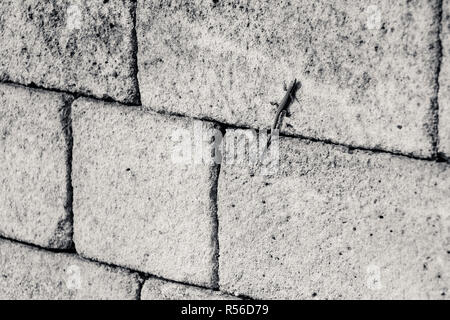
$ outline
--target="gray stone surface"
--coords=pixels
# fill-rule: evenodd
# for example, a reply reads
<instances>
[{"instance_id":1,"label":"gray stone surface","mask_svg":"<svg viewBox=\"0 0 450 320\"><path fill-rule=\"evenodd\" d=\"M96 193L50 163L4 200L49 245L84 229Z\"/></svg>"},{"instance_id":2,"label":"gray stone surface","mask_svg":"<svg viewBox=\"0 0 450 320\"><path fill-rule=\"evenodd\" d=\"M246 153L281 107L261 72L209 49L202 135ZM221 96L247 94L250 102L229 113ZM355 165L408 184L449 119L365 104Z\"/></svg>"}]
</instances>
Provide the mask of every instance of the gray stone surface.
<instances>
[{"instance_id":1,"label":"gray stone surface","mask_svg":"<svg viewBox=\"0 0 450 320\"><path fill-rule=\"evenodd\" d=\"M287 133L332 141L348 145L382 149L425 157L432 156L432 139L434 116L430 101L437 95L435 77L438 64L438 24L439 1L409 1L367 0L355 2L341 0L332 2L311 0L295 1L280 1L275 6L271 0L243 1L175 1L167 6L164 1L138 0L138 12L137 19L139 80L143 104L156 109L198 117L211 118L241 126L264 128L272 126L276 108L270 102L279 102L284 95L283 82L289 82L296 78L301 81L302 87L297 94L300 102L291 106L291 117L285 120L282 130Z\"/></svg>"},{"instance_id":2,"label":"gray stone surface","mask_svg":"<svg viewBox=\"0 0 450 320\"><path fill-rule=\"evenodd\" d=\"M280 141L280 158L278 174L264 176L257 173L250 174L247 165L222 164L219 181L218 202L220 257L220 288L234 294L242 294L257 298L299 299L310 298L402 299L421 298L448 298L450 281L450 168L448 164L421 161L387 154L352 151L342 147L282 137ZM235 135L236 131L228 131L227 135Z\"/></svg>"},{"instance_id":3,"label":"gray stone surface","mask_svg":"<svg viewBox=\"0 0 450 320\"><path fill-rule=\"evenodd\" d=\"M74 140L73 161L74 215L75 243L78 252L85 256L146 272L169 279L205 286L213 286L215 282L216 250L214 235L215 225L215 214L214 187L216 183L217 167L205 160L211 157L213 125L209 123L165 116L135 108L81 99L73 103L73 130ZM205 162L174 163L172 159L174 148L180 145L177 130L185 130L189 138L193 139L194 126L202 126L205 139L202 143ZM195 156L203 155L195 150Z\"/></svg>"},{"instance_id":4,"label":"gray stone surface","mask_svg":"<svg viewBox=\"0 0 450 320\"><path fill-rule=\"evenodd\" d=\"M442 52L443 54L441 68L439 81L440 85L439 92L439 109L440 113L439 118L440 119L439 128L440 137L439 151L448 158L450 158L450 0L443 0L442 27L441 37L442 43Z\"/></svg>"},{"instance_id":5,"label":"gray stone surface","mask_svg":"<svg viewBox=\"0 0 450 320\"><path fill-rule=\"evenodd\" d=\"M26 300L30 299L39 300L105 299L137 299L140 280L139 275L117 268L112 268L96 263L90 262L70 254L50 252L4 240L0 240L0 299L15 300Z\"/></svg>"},{"instance_id":6,"label":"gray stone surface","mask_svg":"<svg viewBox=\"0 0 450 320\"><path fill-rule=\"evenodd\" d=\"M36 244L44 247L59 248L65 248L71 245L72 224L70 211L67 206L69 197L66 185L69 178L66 164L67 160L68 144L64 129L63 120L68 110L67 104L71 98L67 96L18 86L1 84L0 89L0 235Z\"/></svg>"},{"instance_id":7,"label":"gray stone surface","mask_svg":"<svg viewBox=\"0 0 450 320\"><path fill-rule=\"evenodd\" d=\"M238 298L215 291L186 285L177 283L174 283L154 278L147 279L142 287L141 298L143 300L238 300Z\"/></svg>"},{"instance_id":8,"label":"gray stone surface","mask_svg":"<svg viewBox=\"0 0 450 320\"><path fill-rule=\"evenodd\" d=\"M92 95L100 98L109 97L122 102L135 102L137 95L137 83L135 75L134 45L132 39L134 8L136 4L132 1L118 0L105 1L99 0L75 0L71 1L59 0L42 1L38 0L17 1L13 0L5 0L0 2L0 79L26 84L34 84L47 88L53 88Z\"/></svg>"}]
</instances>

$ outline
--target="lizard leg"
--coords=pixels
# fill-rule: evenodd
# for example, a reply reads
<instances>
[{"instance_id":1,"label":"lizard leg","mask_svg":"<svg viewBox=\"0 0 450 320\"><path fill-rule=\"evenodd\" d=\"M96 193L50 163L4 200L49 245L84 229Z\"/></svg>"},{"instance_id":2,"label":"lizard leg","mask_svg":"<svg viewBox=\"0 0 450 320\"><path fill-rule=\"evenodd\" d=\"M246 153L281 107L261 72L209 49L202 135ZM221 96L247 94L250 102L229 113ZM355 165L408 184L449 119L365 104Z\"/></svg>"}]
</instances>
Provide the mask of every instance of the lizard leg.
<instances>
[{"instance_id":1,"label":"lizard leg","mask_svg":"<svg viewBox=\"0 0 450 320\"><path fill-rule=\"evenodd\" d=\"M299 104L300 102L296 96L296 95L292 93L290 94L290 98L293 102L294 100L297 101Z\"/></svg>"}]
</instances>

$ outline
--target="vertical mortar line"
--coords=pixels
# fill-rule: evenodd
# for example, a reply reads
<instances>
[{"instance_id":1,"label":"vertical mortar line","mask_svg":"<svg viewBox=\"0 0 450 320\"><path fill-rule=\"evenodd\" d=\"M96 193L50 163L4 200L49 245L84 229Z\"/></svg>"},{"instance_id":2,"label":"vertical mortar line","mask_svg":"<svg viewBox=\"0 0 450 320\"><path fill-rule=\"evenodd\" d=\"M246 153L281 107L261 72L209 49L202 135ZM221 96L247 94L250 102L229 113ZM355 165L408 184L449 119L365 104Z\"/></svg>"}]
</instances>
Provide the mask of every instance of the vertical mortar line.
<instances>
[{"instance_id":1,"label":"vertical mortar line","mask_svg":"<svg viewBox=\"0 0 450 320\"><path fill-rule=\"evenodd\" d=\"M434 96L431 103L432 112L433 120L433 130L432 134L433 152L435 158L438 159L440 158L439 147L440 142L439 133L439 106L440 76L442 62L443 56L442 33L443 13L443 0L437 0L437 11L436 15L437 25L437 31L436 48L437 52L436 56L437 62L436 64L434 84L435 89Z\"/></svg>"},{"instance_id":2,"label":"vertical mortar line","mask_svg":"<svg viewBox=\"0 0 450 320\"><path fill-rule=\"evenodd\" d=\"M223 140L225 136L225 130L222 126L218 126L214 139L214 151L213 157L215 166L212 173L212 177L214 180L211 188L210 195L212 211L212 242L214 246L213 263L213 272L212 279L213 289L219 290L219 260L220 254L219 231L218 203L218 195L219 179L221 171L221 167L223 159L223 155L221 151L221 147L223 146Z\"/></svg>"},{"instance_id":3,"label":"vertical mortar line","mask_svg":"<svg viewBox=\"0 0 450 320\"><path fill-rule=\"evenodd\" d=\"M72 173L72 162L73 146L72 123L72 105L76 98L75 96L64 95L65 103L63 109L61 112L61 121L66 143L66 189L67 197L64 206L68 214L71 227L70 235L71 239L71 244L69 248L71 251L76 253L75 248L75 244L73 240L74 227L73 226L74 221L73 208L73 196Z\"/></svg>"},{"instance_id":4,"label":"vertical mortar line","mask_svg":"<svg viewBox=\"0 0 450 320\"><path fill-rule=\"evenodd\" d=\"M148 278L150 278L143 273L139 272L137 273L140 281L139 282L136 294L136 300L142 300L141 298L143 287L145 283L148 279Z\"/></svg>"},{"instance_id":5,"label":"vertical mortar line","mask_svg":"<svg viewBox=\"0 0 450 320\"><path fill-rule=\"evenodd\" d=\"M138 50L137 27L137 0L133 0L132 3L131 14L133 22L133 27L131 36L132 48L132 62L133 78L135 83L136 91L136 96L135 101L137 105L142 105L141 98L139 82L138 75Z\"/></svg>"},{"instance_id":6,"label":"vertical mortar line","mask_svg":"<svg viewBox=\"0 0 450 320\"><path fill-rule=\"evenodd\" d=\"M211 192L212 196L211 199L213 203L212 208L212 216L213 230L212 235L214 248L213 265L214 263L213 270L212 281L213 285L213 289L219 289L219 258L220 254L219 235L219 229L218 206L218 184L221 166L220 164L216 164L215 173L214 175L215 179Z\"/></svg>"},{"instance_id":7,"label":"vertical mortar line","mask_svg":"<svg viewBox=\"0 0 450 320\"><path fill-rule=\"evenodd\" d=\"M136 300L139 301L143 299L141 298L144 282L145 281L141 281L139 284L136 294Z\"/></svg>"}]
</instances>

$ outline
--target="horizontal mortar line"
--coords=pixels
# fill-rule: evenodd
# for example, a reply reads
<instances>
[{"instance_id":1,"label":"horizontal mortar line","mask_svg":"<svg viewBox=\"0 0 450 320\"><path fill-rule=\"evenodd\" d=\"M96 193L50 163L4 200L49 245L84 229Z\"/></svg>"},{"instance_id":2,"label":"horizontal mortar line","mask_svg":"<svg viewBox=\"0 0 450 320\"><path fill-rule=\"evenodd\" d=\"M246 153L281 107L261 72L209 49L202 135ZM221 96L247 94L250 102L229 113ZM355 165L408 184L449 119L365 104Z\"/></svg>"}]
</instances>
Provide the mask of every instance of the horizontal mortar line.
<instances>
[{"instance_id":1,"label":"horizontal mortar line","mask_svg":"<svg viewBox=\"0 0 450 320\"><path fill-rule=\"evenodd\" d=\"M124 103L113 99L105 98L101 98L80 93L76 93L57 89L51 89L35 85L27 85L10 81L0 81L0 83L7 84L11 84L27 88L75 96L75 99L81 98L85 98L101 102L113 103L123 105L132 108L145 108L161 115L172 116L180 118L191 119L210 122L218 125L225 129L256 130L262 129L243 125L239 126L231 123L223 122L207 116L201 117L195 116L191 116L181 113L171 112L164 110L156 110L141 104ZM381 149L350 145L336 142L328 139L322 139L296 134L279 133L279 136L282 137L298 139L312 142L323 143L323 144L346 148L352 150L370 152L376 154L385 154L412 159L419 161L442 163L450 164L450 158L447 158L440 153L437 157L421 157L410 154L407 154Z\"/></svg>"},{"instance_id":2,"label":"horizontal mortar line","mask_svg":"<svg viewBox=\"0 0 450 320\"><path fill-rule=\"evenodd\" d=\"M166 278L145 272L141 271L128 267L126 267L106 262L93 258L86 257L77 253L77 256L87 261L100 264L112 268L118 268L126 270L133 273L137 273L144 281L142 287L146 281L152 278L155 279L175 284L183 285L191 287L210 291L223 294L228 295L246 300L256 300L253 298L248 296L242 295L235 295L227 291L216 288L208 287L190 283L175 280Z\"/></svg>"},{"instance_id":3,"label":"horizontal mortar line","mask_svg":"<svg viewBox=\"0 0 450 320\"><path fill-rule=\"evenodd\" d=\"M13 238L9 238L9 237L2 234L0 234L0 240L3 240L12 242L30 247L41 250L43 250L54 253L61 253L76 254L76 251L72 248L66 249L62 249L45 247L30 242L17 239Z\"/></svg>"},{"instance_id":4,"label":"horizontal mortar line","mask_svg":"<svg viewBox=\"0 0 450 320\"><path fill-rule=\"evenodd\" d=\"M448 159L442 156L438 157L421 157L410 154L406 154L387 150L357 146L354 146L336 142L326 139L320 139L297 134L290 134L279 132L280 137L296 139L325 144L339 147L343 147L352 150L370 152L376 154L386 154L401 157L403 157L419 161L442 163L446 163L450 164L450 158ZM198 120L211 122L220 126L225 129L248 130L264 130L261 128L256 128L244 125L240 126L224 122L208 117L188 116L184 114L175 112L170 112L163 110L157 110L149 108L151 110L159 114L178 117L187 118Z\"/></svg>"},{"instance_id":5,"label":"horizontal mortar line","mask_svg":"<svg viewBox=\"0 0 450 320\"><path fill-rule=\"evenodd\" d=\"M33 83L31 84L25 84L8 80L0 80L0 84L7 84L14 85L22 87L50 92L62 94L69 95L73 96L75 100L79 98L84 98L111 103L118 103L127 106L139 106L139 105L132 103L119 101L109 96L105 96L101 98L97 96L88 94L82 92L76 91L69 91L61 89L55 88L50 88L38 85Z\"/></svg>"},{"instance_id":6,"label":"horizontal mortar line","mask_svg":"<svg viewBox=\"0 0 450 320\"><path fill-rule=\"evenodd\" d=\"M138 274L144 281L143 283L149 279L152 278L168 282L206 290L229 295L245 299L247 300L252 298L245 296L236 296L228 292L217 289L199 285L183 282L165 278L131 268L118 265L102 261L97 259L86 257L80 254L72 249L59 249L43 247L32 243L7 237L0 235L0 240L3 240L22 245L42 251L45 251L51 253L63 253L72 255L88 262L99 264L113 269L121 269L129 272Z\"/></svg>"},{"instance_id":7,"label":"horizontal mortar line","mask_svg":"<svg viewBox=\"0 0 450 320\"><path fill-rule=\"evenodd\" d=\"M237 296L233 294L223 290L217 289L219 288L208 287L200 285L175 280L166 278L138 270L132 268L119 265L102 261L94 258L86 257L77 253L79 257L87 261L101 264L107 266L111 268L118 268L126 270L133 273L137 273L144 281L144 283L151 278L164 281L171 283L188 286L191 287L206 290L224 294L240 298L247 300L253 299L253 298L241 295Z\"/></svg>"}]
</instances>

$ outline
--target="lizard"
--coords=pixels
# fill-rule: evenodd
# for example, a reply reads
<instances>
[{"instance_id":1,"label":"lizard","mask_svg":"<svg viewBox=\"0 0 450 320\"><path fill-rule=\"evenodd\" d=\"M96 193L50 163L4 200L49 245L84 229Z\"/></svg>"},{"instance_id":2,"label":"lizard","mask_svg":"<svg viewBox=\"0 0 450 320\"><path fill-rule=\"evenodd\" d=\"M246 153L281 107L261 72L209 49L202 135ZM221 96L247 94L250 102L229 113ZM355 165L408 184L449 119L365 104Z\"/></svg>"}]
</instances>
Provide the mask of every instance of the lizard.
<instances>
[{"instance_id":1,"label":"lizard","mask_svg":"<svg viewBox=\"0 0 450 320\"><path fill-rule=\"evenodd\" d=\"M279 105L276 114L275 119L273 125L271 129L271 132L267 142L266 149L268 149L270 145L274 132L277 128L278 130L281 125L281 123L283 118L286 114L288 110L287 110L291 103L296 99L295 95L301 84L295 79L287 89L287 91L283 99Z\"/></svg>"},{"instance_id":2,"label":"lizard","mask_svg":"<svg viewBox=\"0 0 450 320\"><path fill-rule=\"evenodd\" d=\"M280 104L272 103L278 106L273 125L269 136L267 141L266 146L258 161L258 164L262 164L265 157L266 153L269 148L275 131L281 126L281 122L283 118L286 114L288 110L287 110L290 105L294 100L298 101L295 96L296 93L302 84L295 79L288 88L285 88L287 92L286 93Z\"/></svg>"}]
</instances>

